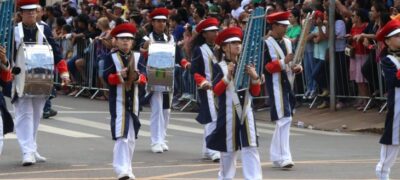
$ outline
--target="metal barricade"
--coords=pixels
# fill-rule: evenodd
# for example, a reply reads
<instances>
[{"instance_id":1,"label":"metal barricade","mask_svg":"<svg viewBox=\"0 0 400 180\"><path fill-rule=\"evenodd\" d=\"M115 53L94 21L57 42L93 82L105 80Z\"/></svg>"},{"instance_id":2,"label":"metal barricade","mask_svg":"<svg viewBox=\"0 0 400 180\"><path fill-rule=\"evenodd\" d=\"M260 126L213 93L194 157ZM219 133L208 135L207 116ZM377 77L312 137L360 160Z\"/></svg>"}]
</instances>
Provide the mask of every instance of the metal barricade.
<instances>
[{"instance_id":1,"label":"metal barricade","mask_svg":"<svg viewBox=\"0 0 400 180\"><path fill-rule=\"evenodd\" d=\"M62 39L58 41L61 48L64 58L67 59L67 63L70 71L72 82L69 86L74 91L78 91L74 94L74 97L78 97L86 91L92 100L97 94L101 90L109 90L102 88L96 87L98 66L97 65L97 58L95 50L95 44L89 39L84 39L78 42L73 46L72 51L72 56L68 58L67 54L69 54L70 50L68 39ZM55 78L56 84L59 84L60 82L58 77Z\"/></svg>"},{"instance_id":2,"label":"metal barricade","mask_svg":"<svg viewBox=\"0 0 400 180\"><path fill-rule=\"evenodd\" d=\"M189 71L191 70L186 70L187 76L188 78L186 82L184 78L183 81L184 84L185 82L186 89L190 95L190 98L188 102L180 109L180 111L184 111L185 109L191 105L196 104L197 104L198 100L197 92L197 88L194 79L194 75Z\"/></svg>"},{"instance_id":3,"label":"metal barricade","mask_svg":"<svg viewBox=\"0 0 400 180\"><path fill-rule=\"evenodd\" d=\"M365 112L369 109L374 101L386 101L385 92L386 94L386 86L384 82L384 78L382 75L381 66L376 60L375 52L372 51L367 54L363 56L357 55L357 60L353 57L351 58L340 53L344 52L336 52L336 57L334 61L328 60L328 63L335 63L335 70L336 92L335 96L337 97L337 102L344 102L348 105L354 105L354 101L358 101L362 102L360 105L358 110ZM310 110L319 101L323 101L324 97L319 94L313 98L309 106ZM361 66L363 72L351 72L355 67L350 66ZM329 68L327 68L325 74L326 82L329 82ZM379 108L379 114L385 109L385 104ZM360 80L357 80L349 76L356 76ZM359 89L363 88L365 86L362 93ZM296 95L301 95L297 90ZM359 78L364 77L364 81ZM358 73L356 74L351 74L352 73ZM351 65L349 64L354 63Z\"/></svg>"}]
</instances>

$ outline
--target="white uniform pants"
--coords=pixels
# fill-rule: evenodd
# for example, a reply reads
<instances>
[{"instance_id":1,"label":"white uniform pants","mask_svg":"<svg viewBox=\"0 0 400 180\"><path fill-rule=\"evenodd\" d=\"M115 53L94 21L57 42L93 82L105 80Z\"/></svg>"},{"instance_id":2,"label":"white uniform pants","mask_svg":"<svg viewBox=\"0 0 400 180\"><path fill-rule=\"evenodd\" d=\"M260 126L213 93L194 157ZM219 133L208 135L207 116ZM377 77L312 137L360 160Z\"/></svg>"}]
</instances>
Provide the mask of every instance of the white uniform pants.
<instances>
[{"instance_id":1,"label":"white uniform pants","mask_svg":"<svg viewBox=\"0 0 400 180\"><path fill-rule=\"evenodd\" d=\"M3 132L4 134L3 127L3 120L1 114L0 116L0 156L2 154L3 146L4 137Z\"/></svg>"},{"instance_id":2,"label":"white uniform pants","mask_svg":"<svg viewBox=\"0 0 400 180\"><path fill-rule=\"evenodd\" d=\"M276 125L274 133L272 139L270 149L270 160L273 161L280 161L287 160L292 161L292 158L290 150L289 140L290 132L290 128L292 120L292 117L286 117L280 119L276 121Z\"/></svg>"},{"instance_id":3,"label":"white uniform pants","mask_svg":"<svg viewBox=\"0 0 400 180\"><path fill-rule=\"evenodd\" d=\"M393 165L395 163L399 150L400 145L382 145L381 148L380 156L380 160L376 167L376 174L379 180L389 180L390 169Z\"/></svg>"},{"instance_id":4,"label":"white uniform pants","mask_svg":"<svg viewBox=\"0 0 400 180\"><path fill-rule=\"evenodd\" d=\"M245 180L262 180L262 173L259 154L257 148L258 147L245 147L241 149L242 165L243 175ZM233 180L235 176L236 170L236 164L238 152L234 152L221 152L220 165L220 170L218 175L218 179L221 180Z\"/></svg>"},{"instance_id":5,"label":"white uniform pants","mask_svg":"<svg viewBox=\"0 0 400 180\"><path fill-rule=\"evenodd\" d=\"M35 98L21 97L13 104L14 108L15 116L14 124L17 137L21 150L23 154L28 153L33 153L37 152L37 147L36 138L39 124L43 111L46 100L45 98Z\"/></svg>"},{"instance_id":6,"label":"white uniform pants","mask_svg":"<svg viewBox=\"0 0 400 180\"><path fill-rule=\"evenodd\" d=\"M210 157L216 153L220 153L217 151L213 150L206 147L206 137L212 133L216 126L216 121L211 121L213 122L208 123L204 126L203 143L202 152L204 156Z\"/></svg>"},{"instance_id":7,"label":"white uniform pants","mask_svg":"<svg viewBox=\"0 0 400 180\"><path fill-rule=\"evenodd\" d=\"M135 131L133 125L133 120L131 117L129 123L129 128L127 138L118 138L115 142L113 153L113 164L114 170L118 176L122 174L126 174L132 177L133 176L132 167L132 162L135 146Z\"/></svg>"},{"instance_id":8,"label":"white uniform pants","mask_svg":"<svg viewBox=\"0 0 400 180\"><path fill-rule=\"evenodd\" d=\"M169 122L170 114L171 109L163 109L163 93L161 92L153 92L153 94L150 101L151 108L150 125L151 137L151 141L152 145L155 144L162 144L166 143L167 127Z\"/></svg>"}]
</instances>

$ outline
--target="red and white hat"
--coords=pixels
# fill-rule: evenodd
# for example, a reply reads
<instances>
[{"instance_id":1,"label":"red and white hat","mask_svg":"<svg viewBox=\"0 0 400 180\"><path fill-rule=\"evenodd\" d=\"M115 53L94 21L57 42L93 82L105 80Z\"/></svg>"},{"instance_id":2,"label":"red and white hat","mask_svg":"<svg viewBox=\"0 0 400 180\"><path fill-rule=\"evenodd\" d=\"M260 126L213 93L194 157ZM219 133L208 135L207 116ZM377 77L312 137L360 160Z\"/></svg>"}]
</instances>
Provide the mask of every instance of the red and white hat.
<instances>
[{"instance_id":1,"label":"red and white hat","mask_svg":"<svg viewBox=\"0 0 400 180\"><path fill-rule=\"evenodd\" d=\"M208 18L206 19L201 21L196 27L196 32L199 33L205 31L207 31L218 30L219 28L218 29L219 21L215 18Z\"/></svg>"},{"instance_id":2,"label":"red and white hat","mask_svg":"<svg viewBox=\"0 0 400 180\"><path fill-rule=\"evenodd\" d=\"M150 14L149 17L152 19L157 19L165 20L169 19L167 18L169 14L169 10L166 8L158 8L154 9Z\"/></svg>"},{"instance_id":3,"label":"red and white hat","mask_svg":"<svg viewBox=\"0 0 400 180\"><path fill-rule=\"evenodd\" d=\"M39 6L39 0L19 0L17 4L17 6L21 9L26 10L33 9L37 9Z\"/></svg>"},{"instance_id":4,"label":"red and white hat","mask_svg":"<svg viewBox=\"0 0 400 180\"><path fill-rule=\"evenodd\" d=\"M133 24L129 23L124 23L116 26L111 32L112 37L129 37L134 38L134 34L136 34L137 30L135 26Z\"/></svg>"},{"instance_id":5,"label":"red and white hat","mask_svg":"<svg viewBox=\"0 0 400 180\"><path fill-rule=\"evenodd\" d=\"M216 44L219 45L223 44L224 43L234 42L238 42L242 41L243 33L241 29L237 27L230 27L232 28L228 28L219 33L216 39Z\"/></svg>"},{"instance_id":6,"label":"red and white hat","mask_svg":"<svg viewBox=\"0 0 400 180\"><path fill-rule=\"evenodd\" d=\"M266 18L268 23L272 24L276 23L286 25L290 25L290 24L289 20L288 20L291 13L287 11L288 12L279 12L273 13L267 16Z\"/></svg>"},{"instance_id":7,"label":"red and white hat","mask_svg":"<svg viewBox=\"0 0 400 180\"><path fill-rule=\"evenodd\" d=\"M377 34L376 38L378 41L382 41L386 39L384 38L388 38L397 34L400 33L400 21L396 19L394 19L390 21L379 30Z\"/></svg>"}]
</instances>

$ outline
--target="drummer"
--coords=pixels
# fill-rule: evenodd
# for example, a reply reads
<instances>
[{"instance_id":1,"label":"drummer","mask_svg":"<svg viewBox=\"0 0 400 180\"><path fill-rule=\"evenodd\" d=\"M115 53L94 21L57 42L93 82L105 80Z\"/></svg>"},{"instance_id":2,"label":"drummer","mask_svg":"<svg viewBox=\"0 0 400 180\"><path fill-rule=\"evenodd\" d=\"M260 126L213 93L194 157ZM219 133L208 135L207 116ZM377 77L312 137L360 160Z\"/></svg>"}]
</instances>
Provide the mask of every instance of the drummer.
<instances>
[{"instance_id":1,"label":"drummer","mask_svg":"<svg viewBox=\"0 0 400 180\"><path fill-rule=\"evenodd\" d=\"M144 102L145 104L150 98L151 112L150 120L151 142L151 148L152 152L157 153L161 153L170 150L166 143L167 142L165 138L171 110L172 96L173 92L160 89L159 91L154 91L146 94ZM164 8L156 8L149 15L150 19L152 19L151 24L151 30L149 34L143 38L144 42L141 51L141 57L139 62L141 66L140 70L144 73L146 70L148 51L149 46L153 43L167 43L176 44L173 36L168 33L166 33L167 29L166 25L169 13L168 9ZM182 60L181 50L176 45L175 56L175 64L180 64L184 68L190 68L190 63L184 59Z\"/></svg>"},{"instance_id":2,"label":"drummer","mask_svg":"<svg viewBox=\"0 0 400 180\"><path fill-rule=\"evenodd\" d=\"M21 150L23 159L22 160L22 166L29 166L38 162L45 162L46 158L42 156L38 153L38 149L36 141L37 131L42 114L46 99L45 97L19 97L13 94L12 101L15 113L15 122L14 120L16 134ZM51 45L53 52L49 51L49 53L53 53L54 57L54 61L60 75L63 84L68 84L70 80L67 67L65 60L62 60L59 46L54 41L50 28L41 23L36 23L37 11L39 4L39 0L18 0L17 5L22 17L22 24L18 24L14 29L15 35L15 47L19 47L22 42L35 43L46 42L44 39ZM22 36L21 31L23 34L23 39L21 39ZM17 72L14 76L18 76ZM16 83L14 78L13 83ZM39 32L43 30L43 32ZM19 71L17 70L13 72Z\"/></svg>"}]
</instances>

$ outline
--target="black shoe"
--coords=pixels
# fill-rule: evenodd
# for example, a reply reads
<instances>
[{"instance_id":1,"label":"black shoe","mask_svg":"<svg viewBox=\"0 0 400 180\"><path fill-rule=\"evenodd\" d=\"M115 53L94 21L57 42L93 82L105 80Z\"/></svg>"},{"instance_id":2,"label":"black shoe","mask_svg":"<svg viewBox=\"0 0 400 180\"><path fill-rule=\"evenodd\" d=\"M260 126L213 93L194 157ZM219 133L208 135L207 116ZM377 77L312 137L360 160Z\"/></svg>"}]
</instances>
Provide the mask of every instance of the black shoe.
<instances>
[{"instance_id":1,"label":"black shoe","mask_svg":"<svg viewBox=\"0 0 400 180\"><path fill-rule=\"evenodd\" d=\"M130 177L128 176L125 176L118 178L118 180L129 180Z\"/></svg>"},{"instance_id":2,"label":"black shoe","mask_svg":"<svg viewBox=\"0 0 400 180\"><path fill-rule=\"evenodd\" d=\"M43 118L46 119L50 118L51 117L56 116L58 112L56 110L52 109L48 110L50 111L43 112Z\"/></svg>"}]
</instances>

